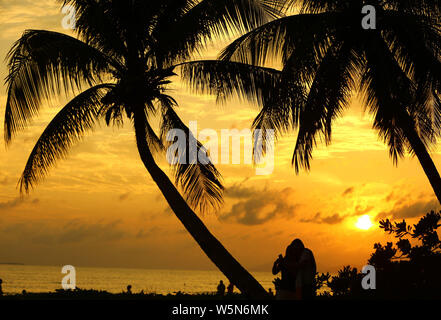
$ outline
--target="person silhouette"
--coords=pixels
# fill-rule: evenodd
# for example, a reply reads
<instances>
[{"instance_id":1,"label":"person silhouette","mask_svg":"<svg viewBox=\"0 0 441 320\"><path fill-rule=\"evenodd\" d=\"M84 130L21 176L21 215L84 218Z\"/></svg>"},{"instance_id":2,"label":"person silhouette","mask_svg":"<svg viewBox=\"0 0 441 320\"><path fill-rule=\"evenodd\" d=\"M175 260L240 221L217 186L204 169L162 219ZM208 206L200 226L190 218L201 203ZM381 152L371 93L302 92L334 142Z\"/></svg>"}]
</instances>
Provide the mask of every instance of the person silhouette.
<instances>
[{"instance_id":1,"label":"person silhouette","mask_svg":"<svg viewBox=\"0 0 441 320\"><path fill-rule=\"evenodd\" d=\"M127 288L127 292L128 294L132 294L131 290L132 286L130 285L128 285Z\"/></svg>"},{"instance_id":2,"label":"person silhouette","mask_svg":"<svg viewBox=\"0 0 441 320\"><path fill-rule=\"evenodd\" d=\"M221 279L217 287L217 294L223 296L225 293L225 286L222 280Z\"/></svg>"},{"instance_id":3,"label":"person silhouette","mask_svg":"<svg viewBox=\"0 0 441 320\"><path fill-rule=\"evenodd\" d=\"M232 293L233 295L234 288L234 284L230 282L227 288L227 294L231 295Z\"/></svg>"},{"instance_id":4,"label":"person silhouette","mask_svg":"<svg viewBox=\"0 0 441 320\"><path fill-rule=\"evenodd\" d=\"M290 245L292 252L292 254L298 258L289 265L296 270L296 290L302 300L303 299L308 300L313 298L315 294L313 285L316 272L316 264L314 256L311 250L305 247L303 243L300 239L294 239Z\"/></svg>"},{"instance_id":5,"label":"person silhouette","mask_svg":"<svg viewBox=\"0 0 441 320\"><path fill-rule=\"evenodd\" d=\"M297 257L294 252L293 248L290 244L286 249L285 254L285 258L281 253L274 263L272 270L273 276L281 272L281 280L279 284L276 289L276 298L279 300L293 300L297 298L296 293L296 284L297 270L295 267L296 260L297 262L299 258L298 254Z\"/></svg>"}]
</instances>

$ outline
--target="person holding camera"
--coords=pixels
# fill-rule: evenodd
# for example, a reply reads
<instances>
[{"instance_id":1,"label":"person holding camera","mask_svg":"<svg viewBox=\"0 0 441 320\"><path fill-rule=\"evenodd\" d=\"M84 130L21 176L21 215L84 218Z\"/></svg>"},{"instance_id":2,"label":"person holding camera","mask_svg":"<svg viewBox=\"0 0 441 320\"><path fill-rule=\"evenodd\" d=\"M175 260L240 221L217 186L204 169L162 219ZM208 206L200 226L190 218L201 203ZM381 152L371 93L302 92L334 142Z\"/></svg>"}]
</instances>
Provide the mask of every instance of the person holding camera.
<instances>
[{"instance_id":1,"label":"person holding camera","mask_svg":"<svg viewBox=\"0 0 441 320\"><path fill-rule=\"evenodd\" d=\"M281 273L281 280L277 289L276 298L280 300L290 300L311 299L314 295L313 283L316 271L316 265L314 256L311 250L305 247L300 239L295 239L286 249L285 258L280 254L278 258L274 263L272 271L273 275Z\"/></svg>"}]
</instances>

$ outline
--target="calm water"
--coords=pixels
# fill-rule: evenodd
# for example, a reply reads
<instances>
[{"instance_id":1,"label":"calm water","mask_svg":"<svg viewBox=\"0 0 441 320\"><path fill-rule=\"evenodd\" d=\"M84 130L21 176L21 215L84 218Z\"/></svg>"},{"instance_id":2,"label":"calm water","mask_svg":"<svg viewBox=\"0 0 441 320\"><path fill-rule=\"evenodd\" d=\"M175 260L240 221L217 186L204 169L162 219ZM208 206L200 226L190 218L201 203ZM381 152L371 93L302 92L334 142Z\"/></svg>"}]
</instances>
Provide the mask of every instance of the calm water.
<instances>
[{"instance_id":1,"label":"calm water","mask_svg":"<svg viewBox=\"0 0 441 320\"><path fill-rule=\"evenodd\" d=\"M145 292L154 292L160 294L165 294L180 291L188 293L192 293L211 292L215 291L219 280L223 280L226 285L228 285L226 278L218 271L163 270L108 268L76 267L76 284L78 288L87 289L105 290L114 293L125 291L128 284L132 284L132 292L138 292L142 290ZM61 273L62 266L38 266L16 265L0 265L0 277L3 281L3 291L6 293L18 293L25 289L29 292L46 292L61 288L61 280L65 275ZM271 273L261 272L252 272L253 276L260 282L265 289L274 288L272 281L274 277Z\"/></svg>"}]
</instances>

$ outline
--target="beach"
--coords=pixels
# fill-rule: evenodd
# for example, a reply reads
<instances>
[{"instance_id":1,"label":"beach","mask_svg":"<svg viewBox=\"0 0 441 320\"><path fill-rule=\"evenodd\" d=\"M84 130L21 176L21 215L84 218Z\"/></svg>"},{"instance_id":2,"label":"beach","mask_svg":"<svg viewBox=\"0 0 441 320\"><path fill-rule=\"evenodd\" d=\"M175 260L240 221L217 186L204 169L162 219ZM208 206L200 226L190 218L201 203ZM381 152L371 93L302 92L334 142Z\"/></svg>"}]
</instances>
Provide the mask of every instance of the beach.
<instances>
[{"instance_id":1,"label":"beach","mask_svg":"<svg viewBox=\"0 0 441 320\"><path fill-rule=\"evenodd\" d=\"M118 268L76 267L76 287L83 289L103 290L112 293L119 293L126 291L127 285L132 285L132 292L136 293L142 290L147 293L166 294L180 292L192 294L214 292L221 279L228 285L228 280L218 271L181 270ZM23 289L29 292L51 292L62 288L61 281L65 275L61 273L62 266L4 265L0 265L0 277L3 281L3 291L7 294L21 293ZM273 282L274 276L269 272L251 272L265 289L274 288ZM235 292L238 292L236 287Z\"/></svg>"}]
</instances>

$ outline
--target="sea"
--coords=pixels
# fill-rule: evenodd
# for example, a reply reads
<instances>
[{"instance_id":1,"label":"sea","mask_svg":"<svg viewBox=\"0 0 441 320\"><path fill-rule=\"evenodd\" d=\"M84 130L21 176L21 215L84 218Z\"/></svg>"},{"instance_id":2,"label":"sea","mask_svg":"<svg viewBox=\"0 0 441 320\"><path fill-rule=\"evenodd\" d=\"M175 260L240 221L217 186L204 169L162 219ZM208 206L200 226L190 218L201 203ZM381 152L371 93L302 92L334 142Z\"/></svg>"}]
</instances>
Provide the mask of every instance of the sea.
<instances>
[{"instance_id":1,"label":"sea","mask_svg":"<svg viewBox=\"0 0 441 320\"><path fill-rule=\"evenodd\" d=\"M87 289L104 290L113 293L120 293L127 290L127 286L131 284L133 293L138 292L164 294L180 292L187 293L205 293L215 292L220 279L228 286L229 282L220 271L146 269L114 268L82 267L75 267L76 283L76 288ZM0 277L3 281L2 286L4 293L21 293L23 289L29 292L51 292L62 288L62 279L67 275L62 273L62 266L45 266L1 264L0 269ZM267 291L270 287L274 291L273 281L275 276L268 272L250 272L261 284ZM236 287L234 292L238 292Z\"/></svg>"}]
</instances>

